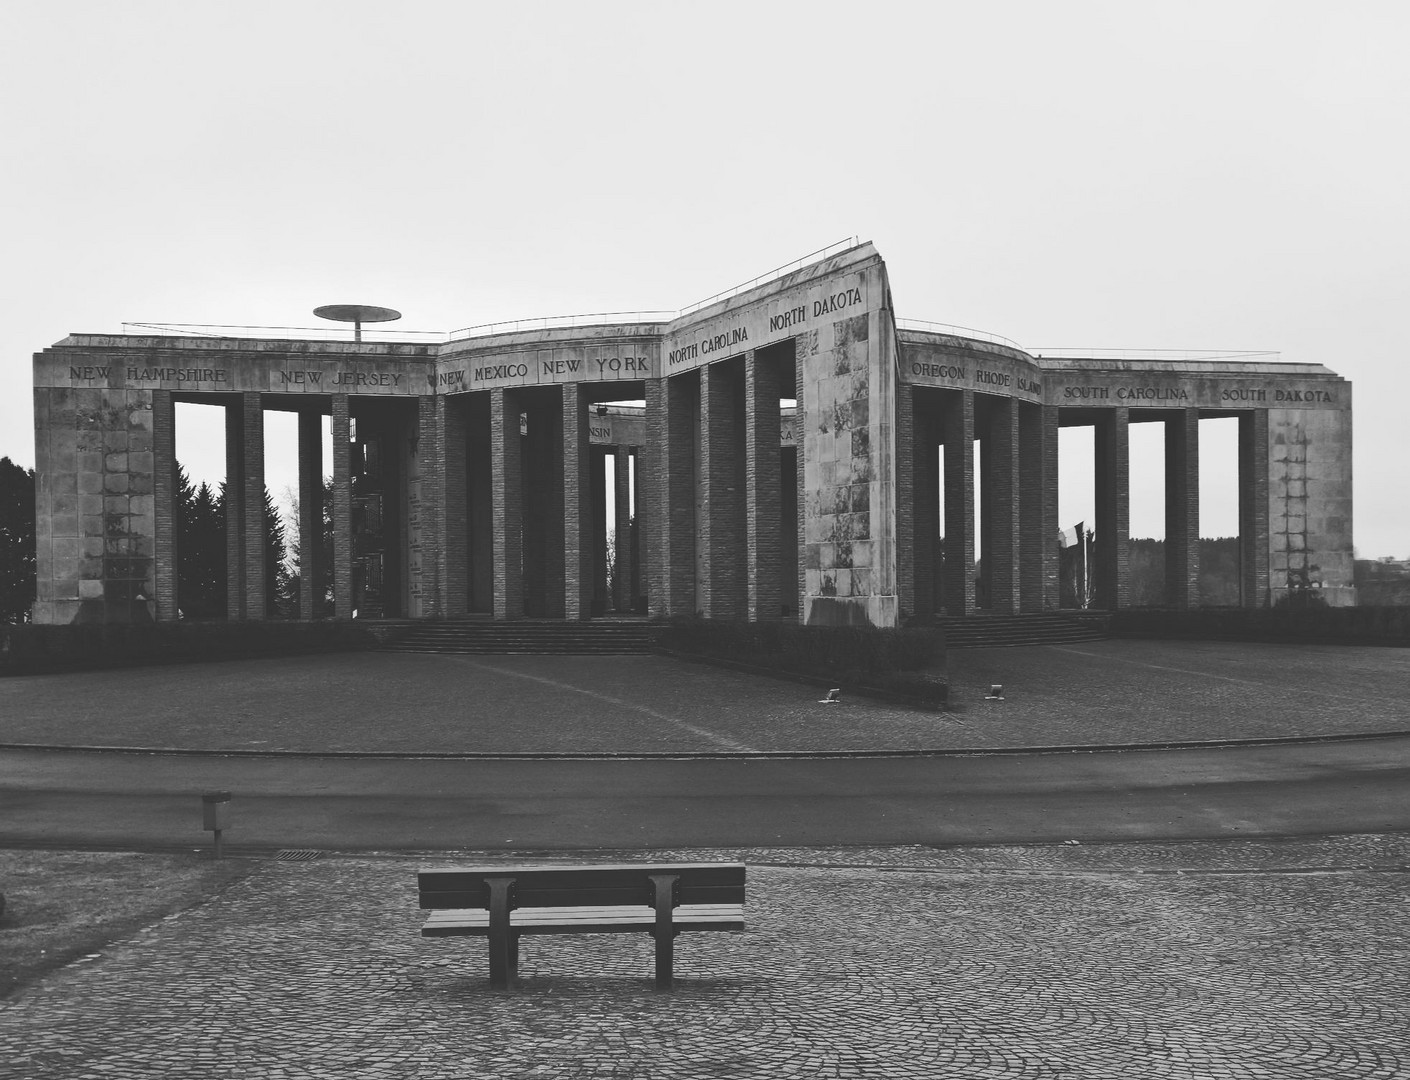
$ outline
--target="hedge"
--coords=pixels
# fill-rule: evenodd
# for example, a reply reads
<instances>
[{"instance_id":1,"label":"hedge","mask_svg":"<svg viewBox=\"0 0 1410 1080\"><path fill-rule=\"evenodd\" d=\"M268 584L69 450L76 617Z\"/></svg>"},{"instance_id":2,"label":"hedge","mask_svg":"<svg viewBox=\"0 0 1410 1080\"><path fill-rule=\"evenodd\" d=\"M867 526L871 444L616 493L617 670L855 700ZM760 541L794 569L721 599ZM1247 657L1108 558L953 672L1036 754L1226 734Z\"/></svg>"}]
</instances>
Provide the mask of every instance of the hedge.
<instances>
[{"instance_id":1,"label":"hedge","mask_svg":"<svg viewBox=\"0 0 1410 1080\"><path fill-rule=\"evenodd\" d=\"M175 623L0 626L0 674L12 675L100 668L362 650L376 645L369 630L347 621L312 622L179 622Z\"/></svg>"},{"instance_id":2,"label":"hedge","mask_svg":"<svg viewBox=\"0 0 1410 1080\"><path fill-rule=\"evenodd\" d=\"M943 633L936 628L914 627L896 629L844 626L804 626L788 622L748 622L685 618L665 622L655 636L657 646L669 652L721 661L755 670L798 676L852 690L870 690L942 707L947 699Z\"/></svg>"},{"instance_id":3,"label":"hedge","mask_svg":"<svg viewBox=\"0 0 1410 1080\"><path fill-rule=\"evenodd\" d=\"M1263 609L1208 609L1188 611L1142 610L1117 611L1111 615L1110 632L1117 637L1180 638L1333 644L1362 644L1410 646L1410 607L1278 607Z\"/></svg>"}]
</instances>

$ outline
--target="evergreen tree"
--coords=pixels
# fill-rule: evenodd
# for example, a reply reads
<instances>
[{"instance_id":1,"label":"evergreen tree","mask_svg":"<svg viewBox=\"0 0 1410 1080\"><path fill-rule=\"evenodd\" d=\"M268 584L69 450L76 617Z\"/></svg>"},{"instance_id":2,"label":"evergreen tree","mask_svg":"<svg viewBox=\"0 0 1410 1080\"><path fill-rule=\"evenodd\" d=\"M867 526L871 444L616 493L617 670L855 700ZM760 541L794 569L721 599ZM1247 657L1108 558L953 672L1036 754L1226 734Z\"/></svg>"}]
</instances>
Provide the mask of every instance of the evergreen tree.
<instances>
[{"instance_id":1,"label":"evergreen tree","mask_svg":"<svg viewBox=\"0 0 1410 1080\"><path fill-rule=\"evenodd\" d=\"M205 482L193 490L184 469L178 466L178 493L176 509L178 560L178 605L185 619L215 619L225 617L227 601L226 570L226 546L223 489L218 495Z\"/></svg>"},{"instance_id":2,"label":"evergreen tree","mask_svg":"<svg viewBox=\"0 0 1410 1080\"><path fill-rule=\"evenodd\" d=\"M27 621L36 596L36 574L35 479L34 472L16 465L6 456L0 459L0 623L22 623Z\"/></svg>"}]
</instances>

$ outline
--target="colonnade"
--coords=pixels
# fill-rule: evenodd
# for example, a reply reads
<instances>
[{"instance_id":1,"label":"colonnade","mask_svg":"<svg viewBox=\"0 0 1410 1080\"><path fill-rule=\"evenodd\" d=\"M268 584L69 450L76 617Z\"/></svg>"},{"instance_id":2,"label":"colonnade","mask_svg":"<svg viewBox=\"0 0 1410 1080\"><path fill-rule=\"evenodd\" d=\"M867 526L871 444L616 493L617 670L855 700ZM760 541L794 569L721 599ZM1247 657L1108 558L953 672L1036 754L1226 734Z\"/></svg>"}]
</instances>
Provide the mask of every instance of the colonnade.
<instances>
[{"instance_id":1,"label":"colonnade","mask_svg":"<svg viewBox=\"0 0 1410 1080\"><path fill-rule=\"evenodd\" d=\"M1235 416L1239 425L1240 586L1245 607L1266 601L1268 476L1266 409L1219 412L1196 409L1067 408L962 390L947 390L901 385L898 430L911 453L900 455L898 530L902 609L920 616L1029 613L1061 608L1058 537L1067 523L1058 521L1059 432L1062 427L1091 425L1094 437L1095 543L1091 561L1094 607L1111 610L1129 607L1130 471L1130 423L1152 422L1164 425L1164 470L1166 607L1184 609L1199 606L1199 421L1202 417ZM976 513L976 446L981 447L978 483L981 514Z\"/></svg>"},{"instance_id":2,"label":"colonnade","mask_svg":"<svg viewBox=\"0 0 1410 1080\"><path fill-rule=\"evenodd\" d=\"M174 470L175 399L221 404L226 413L228 616L247 620L266 619L263 410L298 406L300 618L326 615L321 583L331 585L332 615L583 619L613 611L728 619L797 618L805 578L807 538L799 507L803 462L797 444L780 446L782 394L792 388L791 352L743 355L639 386L646 403L642 442L637 445L594 446L588 434L596 404L591 383L409 400L357 399L345 394L296 400L257 393L189 396L155 393L158 620L176 617L174 481L161 476ZM1178 610L1199 601L1199 409L1060 408L966 390L940 389L900 386L897 528L901 610L919 616L1038 612L1059 608L1058 430L1083 423L1094 427L1096 507L1092 575L1095 608L1126 608L1130 499L1129 424L1154 421L1164 425L1166 604ZM1241 569L1244 604L1255 603L1267 573L1267 508L1266 411L1238 411ZM324 424L332 423L332 566L322 566ZM607 594L606 504L612 500L621 568ZM612 458L610 494L603 465Z\"/></svg>"}]
</instances>

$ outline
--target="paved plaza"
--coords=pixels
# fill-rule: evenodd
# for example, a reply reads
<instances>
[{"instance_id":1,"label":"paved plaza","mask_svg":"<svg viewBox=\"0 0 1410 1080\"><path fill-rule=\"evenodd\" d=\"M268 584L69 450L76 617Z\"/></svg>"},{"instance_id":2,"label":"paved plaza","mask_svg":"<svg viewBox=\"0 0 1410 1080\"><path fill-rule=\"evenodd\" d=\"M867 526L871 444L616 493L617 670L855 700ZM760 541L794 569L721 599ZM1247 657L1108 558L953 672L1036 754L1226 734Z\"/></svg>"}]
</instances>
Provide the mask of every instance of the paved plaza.
<instances>
[{"instance_id":1,"label":"paved plaza","mask_svg":"<svg viewBox=\"0 0 1410 1080\"><path fill-rule=\"evenodd\" d=\"M960 650L950 652L951 710L938 714L848 694L831 706L817 687L658 656L461 656L373 653L239 661L0 679L0 744L82 745L264 751L423 753L670 753L898 750L1129 744L1280 738L1410 730L1410 649L1113 640L1061 646ZM992 682L1005 685L1003 702L984 700Z\"/></svg>"},{"instance_id":2,"label":"paved plaza","mask_svg":"<svg viewBox=\"0 0 1410 1080\"><path fill-rule=\"evenodd\" d=\"M159 923L0 1002L0 1077L30 1080L99 1078L423 1077L428 1078L711 1077L1220 1078L1337 1080L1410 1077L1410 842L1406 837L1339 837L1320 840L954 849L921 848L660 852L662 858L741 858L749 864L748 930L741 934L686 934L677 941L678 989L669 995L652 991L650 938L609 935L525 940L518 992L490 991L483 940L421 939L414 872L447 856L267 860L218 898ZM593 853L593 858L644 858L645 853Z\"/></svg>"},{"instance_id":3,"label":"paved plaza","mask_svg":"<svg viewBox=\"0 0 1410 1080\"><path fill-rule=\"evenodd\" d=\"M1283 839L969 847L920 846L557 852L324 853L309 860L250 858L251 873L202 905L179 912L0 999L0 1078L18 1080L315 1077L663 1078L667 1077L1172 1078L1243 1080L1410 1077L1410 833ZM215 749L473 753L788 751L1102 745L1324 736L1410 729L1403 689L1410 681L1410 650L1102 641L1085 645L953 652L954 710L941 716L859 698L824 707L815 688L660 658L378 656L299 658L0 680L1 742ZM741 860L750 866L746 932L684 935L676 942L678 990L655 994L647 935L526 939L518 992L490 991L484 941L420 938L415 871L444 863L538 860ZM1006 701L983 702L989 681L1005 683Z\"/></svg>"}]
</instances>

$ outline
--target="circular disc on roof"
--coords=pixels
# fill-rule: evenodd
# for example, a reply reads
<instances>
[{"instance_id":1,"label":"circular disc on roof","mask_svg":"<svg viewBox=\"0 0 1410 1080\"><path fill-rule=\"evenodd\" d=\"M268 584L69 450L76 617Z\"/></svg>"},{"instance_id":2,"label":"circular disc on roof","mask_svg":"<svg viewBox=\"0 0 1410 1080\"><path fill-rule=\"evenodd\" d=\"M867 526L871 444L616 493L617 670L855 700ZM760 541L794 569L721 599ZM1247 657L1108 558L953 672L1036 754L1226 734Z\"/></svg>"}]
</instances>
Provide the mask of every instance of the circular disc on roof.
<instances>
[{"instance_id":1,"label":"circular disc on roof","mask_svg":"<svg viewBox=\"0 0 1410 1080\"><path fill-rule=\"evenodd\" d=\"M326 305L314 309L313 314L318 317L333 321L361 323L394 321L401 318L401 313L389 308L368 305L349 304L345 305Z\"/></svg>"}]
</instances>

